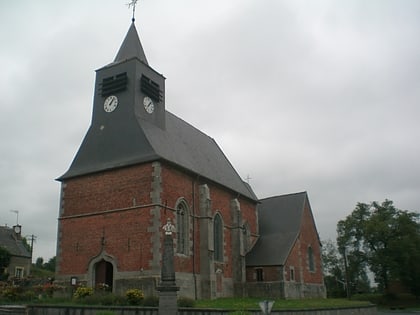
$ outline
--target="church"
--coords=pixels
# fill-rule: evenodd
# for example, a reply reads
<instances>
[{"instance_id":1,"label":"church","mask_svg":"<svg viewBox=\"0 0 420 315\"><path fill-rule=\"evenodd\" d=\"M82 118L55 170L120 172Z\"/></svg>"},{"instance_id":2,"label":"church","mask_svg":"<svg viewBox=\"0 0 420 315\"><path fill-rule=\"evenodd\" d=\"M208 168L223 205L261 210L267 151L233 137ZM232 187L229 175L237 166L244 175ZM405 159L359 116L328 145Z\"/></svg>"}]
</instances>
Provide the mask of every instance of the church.
<instances>
[{"instance_id":1,"label":"church","mask_svg":"<svg viewBox=\"0 0 420 315\"><path fill-rule=\"evenodd\" d=\"M269 245L286 252L283 260L269 266L258 253L253 255L254 248L260 251L268 242L263 240L264 232L259 222L259 208L266 203L257 198L250 185L242 180L215 140L165 109L165 77L149 65L138 35L134 19L113 61L96 71L91 124L68 170L56 180L62 182L58 223L56 280L65 284L81 284L91 287L105 287L117 294L123 294L129 288L141 288L146 295L155 295L160 278L163 242L162 226L170 219L175 226L174 243L176 282L180 289L178 295L195 299L211 299L221 297L267 295L258 285L270 282L273 290L268 295L282 297L309 297L325 295L321 269L320 244L314 221L308 220L312 233L305 241L305 247L299 243L299 259L291 270L286 260L293 247ZM283 293L277 284L296 283L293 295ZM295 237L291 240L295 245L301 234L302 225L297 223ZM286 269L300 276L286 278ZM300 268L317 275L308 278ZM287 220L287 211L285 216L276 215L275 220ZM270 211L284 213L274 204ZM310 269L306 266L308 260L318 267ZM306 209L312 214L305 192ZM309 247L312 255L305 259ZM269 274L274 272L278 276L270 278Z\"/></svg>"}]
</instances>

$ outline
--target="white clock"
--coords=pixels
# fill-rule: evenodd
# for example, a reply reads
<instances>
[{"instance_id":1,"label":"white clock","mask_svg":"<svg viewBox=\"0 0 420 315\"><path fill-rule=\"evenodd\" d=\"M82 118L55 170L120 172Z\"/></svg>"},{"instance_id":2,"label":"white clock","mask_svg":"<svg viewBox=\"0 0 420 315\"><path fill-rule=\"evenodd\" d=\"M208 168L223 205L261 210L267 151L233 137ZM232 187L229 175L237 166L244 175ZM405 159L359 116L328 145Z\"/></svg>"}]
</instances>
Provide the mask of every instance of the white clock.
<instances>
[{"instance_id":1,"label":"white clock","mask_svg":"<svg viewBox=\"0 0 420 315\"><path fill-rule=\"evenodd\" d=\"M112 95L106 98L104 102L104 111L109 113L110 112L114 111L118 105L118 99L116 96Z\"/></svg>"},{"instance_id":2,"label":"white clock","mask_svg":"<svg viewBox=\"0 0 420 315\"><path fill-rule=\"evenodd\" d=\"M145 98L144 96L143 104L146 111L146 112L150 114L153 113L154 109L154 104L151 98L146 96Z\"/></svg>"}]
</instances>

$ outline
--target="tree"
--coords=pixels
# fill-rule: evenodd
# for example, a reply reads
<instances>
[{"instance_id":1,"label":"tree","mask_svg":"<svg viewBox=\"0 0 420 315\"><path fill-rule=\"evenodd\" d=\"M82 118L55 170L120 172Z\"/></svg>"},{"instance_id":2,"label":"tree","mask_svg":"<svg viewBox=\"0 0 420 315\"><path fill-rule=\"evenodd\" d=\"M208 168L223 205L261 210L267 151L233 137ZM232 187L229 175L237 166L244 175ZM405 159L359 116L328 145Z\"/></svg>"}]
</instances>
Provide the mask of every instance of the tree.
<instances>
[{"instance_id":1,"label":"tree","mask_svg":"<svg viewBox=\"0 0 420 315\"><path fill-rule=\"evenodd\" d=\"M418 220L418 214L396 209L391 200L386 200L380 204L374 201L370 204L358 203L352 213L343 220L338 222L337 229L338 234L337 241L340 253L348 257L349 272L352 276L357 275L359 279L364 277L367 266L373 272L375 279L385 292L389 291L391 281L400 281L416 295L420 294L420 287L419 283L420 271L416 260L420 255L420 226Z\"/></svg>"},{"instance_id":2,"label":"tree","mask_svg":"<svg viewBox=\"0 0 420 315\"><path fill-rule=\"evenodd\" d=\"M44 259L42 257L38 257L36 260L35 265L36 267L41 268L42 268L44 263Z\"/></svg>"},{"instance_id":3,"label":"tree","mask_svg":"<svg viewBox=\"0 0 420 315\"><path fill-rule=\"evenodd\" d=\"M9 266L11 258L11 256L10 252L6 249L2 247L0 247L0 280L2 280L6 277L7 279L7 275L4 275L4 273L5 269Z\"/></svg>"},{"instance_id":4,"label":"tree","mask_svg":"<svg viewBox=\"0 0 420 315\"><path fill-rule=\"evenodd\" d=\"M51 258L50 258L47 263L44 263L43 268L47 270L55 272L53 271L55 271L56 263L56 256L55 256Z\"/></svg>"},{"instance_id":5,"label":"tree","mask_svg":"<svg viewBox=\"0 0 420 315\"><path fill-rule=\"evenodd\" d=\"M322 257L324 277L324 281L326 286L328 297L346 297L346 283L344 265L342 260L338 252L336 245L331 240L327 240L322 242Z\"/></svg>"}]
</instances>

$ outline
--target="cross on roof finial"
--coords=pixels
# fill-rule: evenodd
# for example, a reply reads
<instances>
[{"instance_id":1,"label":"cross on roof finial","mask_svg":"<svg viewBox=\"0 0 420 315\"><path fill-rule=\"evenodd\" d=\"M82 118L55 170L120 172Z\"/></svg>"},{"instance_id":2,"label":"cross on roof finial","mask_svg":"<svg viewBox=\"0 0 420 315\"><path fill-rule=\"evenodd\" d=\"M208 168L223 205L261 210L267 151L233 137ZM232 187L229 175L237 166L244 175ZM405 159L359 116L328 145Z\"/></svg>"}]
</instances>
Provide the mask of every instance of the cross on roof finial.
<instances>
[{"instance_id":1,"label":"cross on roof finial","mask_svg":"<svg viewBox=\"0 0 420 315\"><path fill-rule=\"evenodd\" d=\"M132 17L132 22L136 21L135 20L135 10L138 0L130 0L132 1L127 4L130 9L132 7L133 14Z\"/></svg>"},{"instance_id":2,"label":"cross on roof finial","mask_svg":"<svg viewBox=\"0 0 420 315\"><path fill-rule=\"evenodd\" d=\"M249 174L248 174L246 178L245 179L249 185L250 182L250 179L252 179Z\"/></svg>"}]
</instances>

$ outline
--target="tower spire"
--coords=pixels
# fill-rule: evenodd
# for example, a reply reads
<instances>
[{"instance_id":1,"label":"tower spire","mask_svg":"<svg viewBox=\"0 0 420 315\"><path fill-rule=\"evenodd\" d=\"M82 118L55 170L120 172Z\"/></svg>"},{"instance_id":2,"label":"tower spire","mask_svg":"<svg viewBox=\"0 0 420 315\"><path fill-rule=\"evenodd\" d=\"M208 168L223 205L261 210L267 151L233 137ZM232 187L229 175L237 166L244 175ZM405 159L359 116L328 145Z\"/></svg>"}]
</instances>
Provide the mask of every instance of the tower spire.
<instances>
[{"instance_id":1,"label":"tower spire","mask_svg":"<svg viewBox=\"0 0 420 315\"><path fill-rule=\"evenodd\" d=\"M113 62L117 62L129 59L136 56L139 60L148 65L147 59L140 41L134 22L132 22L130 27L123 42L120 47L120 48Z\"/></svg>"}]
</instances>

